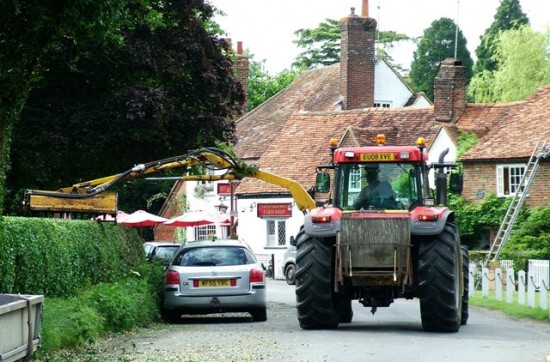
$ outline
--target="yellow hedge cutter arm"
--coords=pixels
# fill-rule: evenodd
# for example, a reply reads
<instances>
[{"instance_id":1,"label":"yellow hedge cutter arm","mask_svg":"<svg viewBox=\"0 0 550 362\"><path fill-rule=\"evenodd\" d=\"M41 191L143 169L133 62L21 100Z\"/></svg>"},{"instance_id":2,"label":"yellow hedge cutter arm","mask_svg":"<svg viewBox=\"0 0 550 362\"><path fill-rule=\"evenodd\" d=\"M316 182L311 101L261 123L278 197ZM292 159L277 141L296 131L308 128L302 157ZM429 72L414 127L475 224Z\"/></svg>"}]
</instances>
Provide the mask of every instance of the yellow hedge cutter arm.
<instances>
[{"instance_id":1,"label":"yellow hedge cutter arm","mask_svg":"<svg viewBox=\"0 0 550 362\"><path fill-rule=\"evenodd\" d=\"M31 211L100 214L117 214L117 194L105 192L111 187L121 182L138 178L149 174L161 172L179 168L183 168L185 174L180 177L184 181L201 181L240 180L246 177L252 177L283 187L291 193L299 209L303 211L310 210L316 206L313 199L299 183L258 169L254 166L247 165L242 161L235 158L225 151L218 148L210 147L191 151L183 155L143 164L139 164L124 172L118 174L76 184L56 191L32 190L26 190L22 210ZM187 174L191 166L200 165L205 169L216 170L218 174L210 175L191 175Z\"/></svg>"}]
</instances>

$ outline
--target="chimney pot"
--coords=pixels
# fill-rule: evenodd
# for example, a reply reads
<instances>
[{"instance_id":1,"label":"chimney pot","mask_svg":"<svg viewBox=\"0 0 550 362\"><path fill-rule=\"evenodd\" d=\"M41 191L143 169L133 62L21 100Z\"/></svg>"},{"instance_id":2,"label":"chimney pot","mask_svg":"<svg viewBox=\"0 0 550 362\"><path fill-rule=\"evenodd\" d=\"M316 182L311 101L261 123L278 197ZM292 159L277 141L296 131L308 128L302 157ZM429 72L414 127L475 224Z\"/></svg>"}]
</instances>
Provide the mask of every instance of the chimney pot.
<instances>
[{"instance_id":1,"label":"chimney pot","mask_svg":"<svg viewBox=\"0 0 550 362\"><path fill-rule=\"evenodd\" d=\"M363 0L362 5L362 9L361 16L367 18L369 17L368 10L368 0Z\"/></svg>"},{"instance_id":2,"label":"chimney pot","mask_svg":"<svg viewBox=\"0 0 550 362\"><path fill-rule=\"evenodd\" d=\"M350 11L351 9L351 14L349 15L355 15L355 7L351 7Z\"/></svg>"},{"instance_id":3,"label":"chimney pot","mask_svg":"<svg viewBox=\"0 0 550 362\"><path fill-rule=\"evenodd\" d=\"M237 44L237 53L238 55L242 55L243 53L243 43L242 41L238 41Z\"/></svg>"}]
</instances>

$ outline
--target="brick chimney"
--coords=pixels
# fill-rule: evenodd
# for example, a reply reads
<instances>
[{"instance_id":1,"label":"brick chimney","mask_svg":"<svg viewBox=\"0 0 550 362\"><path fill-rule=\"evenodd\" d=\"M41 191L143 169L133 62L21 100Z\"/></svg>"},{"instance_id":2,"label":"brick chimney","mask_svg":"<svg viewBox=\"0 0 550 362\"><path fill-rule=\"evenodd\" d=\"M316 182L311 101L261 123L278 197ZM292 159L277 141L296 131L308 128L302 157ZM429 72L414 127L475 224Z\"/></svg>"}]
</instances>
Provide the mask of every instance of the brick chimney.
<instances>
[{"instance_id":1,"label":"brick chimney","mask_svg":"<svg viewBox=\"0 0 550 362\"><path fill-rule=\"evenodd\" d=\"M465 107L466 99L466 83L465 68L459 59L451 58L447 58L441 64L440 69L434 81L434 116L436 121L445 122L453 122Z\"/></svg>"},{"instance_id":2,"label":"brick chimney","mask_svg":"<svg viewBox=\"0 0 550 362\"><path fill-rule=\"evenodd\" d=\"M375 19L368 17L368 0L363 0L362 16L359 16L354 13L355 9L351 7L351 14L339 21L341 32L341 52L340 75L344 100L343 109L345 110L365 108L374 106L374 90L375 58L375 38L377 23Z\"/></svg>"},{"instance_id":3,"label":"brick chimney","mask_svg":"<svg viewBox=\"0 0 550 362\"><path fill-rule=\"evenodd\" d=\"M245 95L244 112L246 114L248 99L248 88L249 66L249 56L244 55L243 48L243 43L239 41L237 44L236 57L234 61L234 69L236 78L240 83L243 89Z\"/></svg>"}]
</instances>

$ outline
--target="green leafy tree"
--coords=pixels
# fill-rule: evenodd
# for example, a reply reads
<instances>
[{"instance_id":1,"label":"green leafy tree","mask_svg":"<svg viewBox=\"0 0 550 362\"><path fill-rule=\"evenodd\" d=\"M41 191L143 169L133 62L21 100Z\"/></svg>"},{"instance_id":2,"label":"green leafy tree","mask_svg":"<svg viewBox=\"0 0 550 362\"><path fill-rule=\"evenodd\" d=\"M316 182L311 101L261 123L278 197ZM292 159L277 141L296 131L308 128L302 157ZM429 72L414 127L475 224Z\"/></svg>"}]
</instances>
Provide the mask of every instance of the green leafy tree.
<instances>
[{"instance_id":1,"label":"green leafy tree","mask_svg":"<svg viewBox=\"0 0 550 362\"><path fill-rule=\"evenodd\" d=\"M480 74L484 71L495 71L498 67L500 60L495 54L495 44L500 32L505 30L516 29L529 23L528 17L522 11L519 0L500 0L500 4L497 10L491 25L480 38L481 41L475 52L477 59L474 69L474 74Z\"/></svg>"},{"instance_id":2,"label":"green leafy tree","mask_svg":"<svg viewBox=\"0 0 550 362\"><path fill-rule=\"evenodd\" d=\"M97 43L108 41L121 41L120 35L116 32L126 20L126 1L118 0L93 0L71 1L36 0L13 0L11 1L2 1L0 5L0 82L2 89L0 96L0 206L3 206L6 173L10 164L10 154L13 127L19 118L30 91L43 73L43 59L51 52L68 43L78 49L79 40L83 38L94 38ZM79 53L75 52L72 59L77 58Z\"/></svg>"},{"instance_id":3,"label":"green leafy tree","mask_svg":"<svg viewBox=\"0 0 550 362\"><path fill-rule=\"evenodd\" d=\"M466 46L467 42L461 30L458 28L458 36L456 36L457 26L454 21L448 18L442 18L432 22L430 27L425 30L413 55L413 60L409 77L414 90L424 92L432 101L434 96L434 81L440 67L441 63L445 58L455 58L455 37L458 39L456 57L461 60L466 69L466 79L469 80L471 76L473 61Z\"/></svg>"},{"instance_id":4,"label":"green leafy tree","mask_svg":"<svg viewBox=\"0 0 550 362\"><path fill-rule=\"evenodd\" d=\"M495 40L494 57L499 59L499 68L493 71L486 70L474 76L468 88L469 97L476 102L486 103L493 102L506 102L524 100L543 84L550 84L550 28L543 33L533 32L529 25L518 28L502 32Z\"/></svg>"},{"instance_id":5,"label":"green leafy tree","mask_svg":"<svg viewBox=\"0 0 550 362\"><path fill-rule=\"evenodd\" d=\"M248 96L248 109L249 111L255 108L259 105L290 85L296 77L300 74L300 70L284 70L274 76L270 75L265 68L265 60L261 61L262 62L251 61L250 66Z\"/></svg>"},{"instance_id":6,"label":"green leafy tree","mask_svg":"<svg viewBox=\"0 0 550 362\"><path fill-rule=\"evenodd\" d=\"M325 19L325 22L320 23L318 27L313 29L299 29L294 34L299 38L293 42L300 48L306 49L297 56L292 66L299 69L310 69L318 67L326 66L340 62L341 44L341 31L337 20ZM389 52L398 42L411 39L407 35L398 33L394 31L383 31L378 33L378 54L385 56L391 64L393 61L389 55Z\"/></svg>"},{"instance_id":7,"label":"green leafy tree","mask_svg":"<svg viewBox=\"0 0 550 362\"><path fill-rule=\"evenodd\" d=\"M517 224L508 242L502 251L501 258L514 260L516 265L523 266L526 260L531 259L550 259L550 225L547 220L550 216L550 208L526 209L526 216L525 220Z\"/></svg>"},{"instance_id":8,"label":"green leafy tree","mask_svg":"<svg viewBox=\"0 0 550 362\"><path fill-rule=\"evenodd\" d=\"M205 28L205 23L212 15L212 8L200 1L165 3L150 3L138 1L128 3L127 11L133 22L121 27L119 35L125 39L123 43L98 43L93 37L81 38L77 50L73 44L63 44L41 61L45 70L40 80L30 94L20 121L14 131L13 166L8 179L11 200L9 204L15 206L20 199L24 188L52 189L121 172L135 164L182 154L188 150L222 141L234 141L235 124L230 119L240 112L244 97L241 87L232 75L232 63L227 43L211 35ZM132 184L144 195L161 193L156 184L141 185L137 182ZM126 198L121 194L121 200L135 200L140 203L126 210L145 208L148 197ZM133 195L129 185L120 191L127 195Z\"/></svg>"}]
</instances>

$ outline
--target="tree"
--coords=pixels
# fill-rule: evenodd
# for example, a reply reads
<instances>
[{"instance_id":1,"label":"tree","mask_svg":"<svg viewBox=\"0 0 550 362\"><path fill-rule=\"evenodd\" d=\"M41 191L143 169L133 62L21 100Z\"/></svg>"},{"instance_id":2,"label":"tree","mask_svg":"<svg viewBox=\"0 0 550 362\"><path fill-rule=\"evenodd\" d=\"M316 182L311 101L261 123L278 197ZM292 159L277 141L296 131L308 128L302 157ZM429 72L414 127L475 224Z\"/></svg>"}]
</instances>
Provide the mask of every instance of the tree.
<instances>
[{"instance_id":1,"label":"tree","mask_svg":"<svg viewBox=\"0 0 550 362\"><path fill-rule=\"evenodd\" d=\"M495 55L495 42L499 35L499 32L512 29L516 29L529 23L527 16L522 12L519 0L500 0L500 4L495 14L493 22L490 26L480 38L481 41L475 52L477 59L474 70L474 74L481 74L484 70L493 71L498 68L499 60Z\"/></svg>"},{"instance_id":2,"label":"tree","mask_svg":"<svg viewBox=\"0 0 550 362\"><path fill-rule=\"evenodd\" d=\"M493 71L486 70L474 76L468 88L469 96L476 102L486 103L493 102L506 102L524 100L536 90L539 86L550 83L550 28L543 33L533 32L529 26L524 26L519 28L501 32L495 40L494 53L494 58L499 60L499 67Z\"/></svg>"},{"instance_id":3,"label":"tree","mask_svg":"<svg viewBox=\"0 0 550 362\"><path fill-rule=\"evenodd\" d=\"M337 20L325 19L325 22L319 24L318 28L312 29L299 29L294 34L299 38L293 42L300 48L305 48L305 51L298 55L292 66L298 69L310 69L322 66L326 66L340 62L341 44L341 30ZM411 39L406 35L397 33L394 31L382 31L377 34L379 48L378 53L385 56L390 63L393 61L387 52L398 42Z\"/></svg>"},{"instance_id":4,"label":"tree","mask_svg":"<svg viewBox=\"0 0 550 362\"><path fill-rule=\"evenodd\" d=\"M235 125L231 119L241 111L244 95L241 87L232 74L231 52L225 40L214 37L205 30L205 23L212 15L212 8L201 1L160 3L130 2L127 10L133 22L121 28L124 43L98 44L93 38L81 39L78 59L72 59L75 49L71 44L65 44L43 62L46 70L37 87L32 91L15 132L13 152L13 170L9 173L8 184L12 192L12 206L20 199L23 188L51 189L120 172L135 164L178 155L188 150L222 141L234 141ZM159 193L150 183L147 188Z\"/></svg>"},{"instance_id":5,"label":"tree","mask_svg":"<svg viewBox=\"0 0 550 362\"><path fill-rule=\"evenodd\" d=\"M2 1L0 11L0 83L2 87L0 98L0 206L3 206L5 178L10 164L9 154L12 141L12 130L19 117L31 89L42 73L42 59L64 43L79 44L79 39L92 36L97 42L108 41L120 41L115 31L127 20L124 0L88 0L76 1L32 0L26 1L14 0L12 1Z\"/></svg>"},{"instance_id":6,"label":"tree","mask_svg":"<svg viewBox=\"0 0 550 362\"><path fill-rule=\"evenodd\" d=\"M434 80L439 70L440 64L445 58L455 58L455 36L458 40L456 48L457 50L456 57L461 60L466 69L466 79L468 80L471 76L473 62L466 46L467 42L461 31L454 22L454 21L448 18L442 18L432 22L429 28L425 30L413 55L413 61L411 65L411 71L409 75L412 86L416 91L424 92L429 98L433 100L434 94Z\"/></svg>"},{"instance_id":7,"label":"tree","mask_svg":"<svg viewBox=\"0 0 550 362\"><path fill-rule=\"evenodd\" d=\"M261 61L262 62L251 61L250 66L248 96L248 111L252 110L282 90L288 87L300 73L300 70L289 70L285 69L274 76L270 75L265 69L265 60Z\"/></svg>"}]
</instances>

